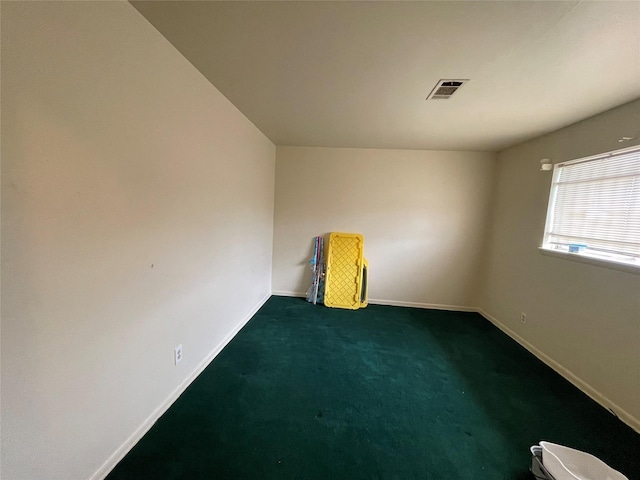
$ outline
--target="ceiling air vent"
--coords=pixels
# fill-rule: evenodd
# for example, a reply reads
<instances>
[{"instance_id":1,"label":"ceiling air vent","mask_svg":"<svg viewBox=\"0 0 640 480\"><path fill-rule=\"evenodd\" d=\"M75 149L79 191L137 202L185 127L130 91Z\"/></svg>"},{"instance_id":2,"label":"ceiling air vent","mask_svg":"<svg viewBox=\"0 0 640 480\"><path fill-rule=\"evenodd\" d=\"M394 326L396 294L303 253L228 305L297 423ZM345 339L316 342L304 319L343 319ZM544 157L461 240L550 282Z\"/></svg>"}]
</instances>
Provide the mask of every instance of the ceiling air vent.
<instances>
[{"instance_id":1,"label":"ceiling air vent","mask_svg":"<svg viewBox=\"0 0 640 480\"><path fill-rule=\"evenodd\" d=\"M469 80L465 79L441 79L436 85L427 98L427 100L432 99L448 99Z\"/></svg>"}]
</instances>

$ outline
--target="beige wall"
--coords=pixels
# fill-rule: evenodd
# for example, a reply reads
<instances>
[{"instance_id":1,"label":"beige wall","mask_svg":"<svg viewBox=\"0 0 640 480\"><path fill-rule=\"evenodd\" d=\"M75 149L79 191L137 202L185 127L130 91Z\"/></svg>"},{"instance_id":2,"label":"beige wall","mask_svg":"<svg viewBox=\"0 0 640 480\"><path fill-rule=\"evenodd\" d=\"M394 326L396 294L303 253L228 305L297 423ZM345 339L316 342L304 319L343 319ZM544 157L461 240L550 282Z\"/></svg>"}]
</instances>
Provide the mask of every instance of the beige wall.
<instances>
[{"instance_id":1,"label":"beige wall","mask_svg":"<svg viewBox=\"0 0 640 480\"><path fill-rule=\"evenodd\" d=\"M495 156L490 153L293 147L277 147L274 230L273 274L272 281L274 293L298 294L306 292L310 282L310 270L306 265L312 254L312 240L315 235L338 231L363 233L365 239L365 254L370 264L369 299L386 303L412 303L471 307L475 305L474 291L486 223Z\"/></svg>"},{"instance_id":2,"label":"beige wall","mask_svg":"<svg viewBox=\"0 0 640 480\"><path fill-rule=\"evenodd\" d=\"M8 479L85 479L103 474L185 385L201 365L270 294L275 147L190 64L127 2L48 3L2 2L2 477ZM173 363L173 348L182 343L185 357L177 367Z\"/></svg>"},{"instance_id":3,"label":"beige wall","mask_svg":"<svg viewBox=\"0 0 640 480\"><path fill-rule=\"evenodd\" d=\"M566 259L544 256L537 251L542 241L552 172L539 172L541 158L551 158L554 163L612 150L640 143L638 138L634 142L621 144L616 141L623 136L637 137L640 124L640 100L639 100L556 132L509 149L499 154L499 163L485 279L482 283L481 308L495 321L601 403L612 408L629 424L640 430L640 275L574 262ZM527 323L520 323L520 312L527 312Z\"/></svg>"}]
</instances>

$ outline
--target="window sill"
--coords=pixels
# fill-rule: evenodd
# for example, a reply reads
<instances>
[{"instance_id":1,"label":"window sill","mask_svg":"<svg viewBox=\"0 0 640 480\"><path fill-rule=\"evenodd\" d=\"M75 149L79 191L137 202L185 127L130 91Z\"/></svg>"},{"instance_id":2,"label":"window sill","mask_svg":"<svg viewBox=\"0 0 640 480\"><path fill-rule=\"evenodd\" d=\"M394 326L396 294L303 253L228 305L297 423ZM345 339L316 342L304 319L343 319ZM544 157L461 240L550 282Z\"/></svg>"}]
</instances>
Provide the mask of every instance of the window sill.
<instances>
[{"instance_id":1,"label":"window sill","mask_svg":"<svg viewBox=\"0 0 640 480\"><path fill-rule=\"evenodd\" d=\"M605 259L589 256L578 253L570 253L559 250L555 250L539 247L539 252L544 255L591 265L599 266L634 274L640 275L640 265L636 265Z\"/></svg>"}]
</instances>

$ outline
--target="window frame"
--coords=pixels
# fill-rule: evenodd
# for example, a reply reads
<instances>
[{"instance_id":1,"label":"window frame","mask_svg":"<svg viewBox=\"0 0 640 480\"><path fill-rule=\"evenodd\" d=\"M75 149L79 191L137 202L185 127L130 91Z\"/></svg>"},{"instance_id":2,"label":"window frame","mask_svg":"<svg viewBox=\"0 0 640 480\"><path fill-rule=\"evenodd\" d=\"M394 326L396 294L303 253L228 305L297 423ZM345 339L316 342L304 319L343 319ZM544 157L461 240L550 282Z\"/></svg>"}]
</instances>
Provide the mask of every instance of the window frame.
<instances>
[{"instance_id":1,"label":"window frame","mask_svg":"<svg viewBox=\"0 0 640 480\"><path fill-rule=\"evenodd\" d=\"M539 249L540 253L550 256L619 270L640 275L640 256L631 256L627 255L594 251L587 248L576 252L569 252L568 244L562 246L549 242L555 215L555 207L558 191L558 182L559 170L567 165L590 162L637 152L640 153L640 145L634 146L587 157L561 162L554 165L552 181L550 187L542 243Z\"/></svg>"}]
</instances>

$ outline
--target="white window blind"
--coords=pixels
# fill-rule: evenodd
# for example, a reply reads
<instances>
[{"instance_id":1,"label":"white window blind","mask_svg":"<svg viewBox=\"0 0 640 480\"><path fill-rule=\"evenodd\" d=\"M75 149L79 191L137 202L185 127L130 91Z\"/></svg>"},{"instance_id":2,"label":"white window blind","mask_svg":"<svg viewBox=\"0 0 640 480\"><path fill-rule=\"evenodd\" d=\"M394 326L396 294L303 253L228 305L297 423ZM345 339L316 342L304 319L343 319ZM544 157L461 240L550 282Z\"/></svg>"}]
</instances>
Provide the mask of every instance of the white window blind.
<instances>
[{"instance_id":1,"label":"white window blind","mask_svg":"<svg viewBox=\"0 0 640 480\"><path fill-rule=\"evenodd\" d=\"M582 159L555 165L543 247L571 251L628 262L640 265L640 146L599 156Z\"/></svg>"}]
</instances>

